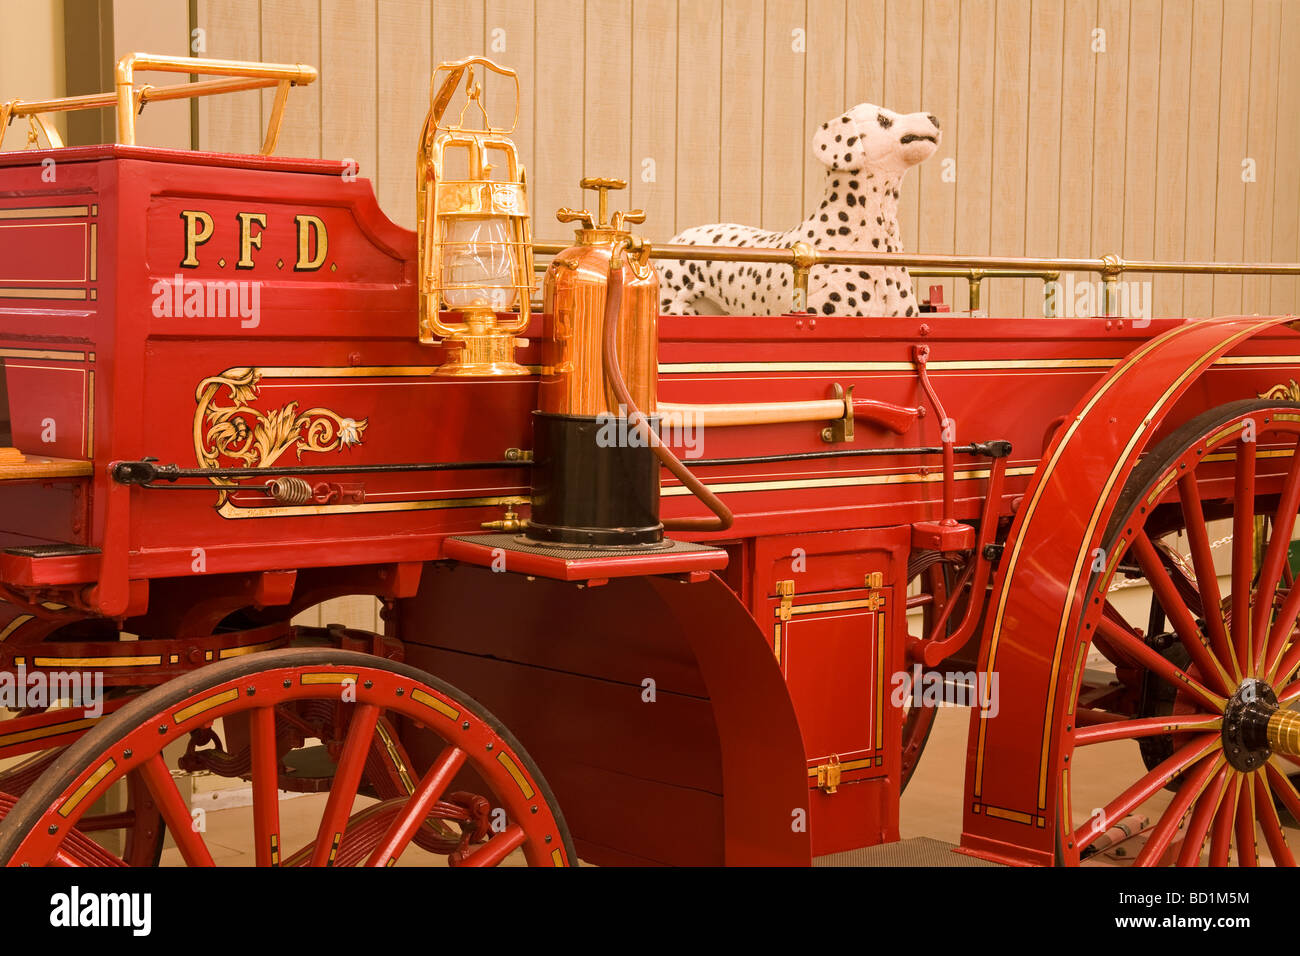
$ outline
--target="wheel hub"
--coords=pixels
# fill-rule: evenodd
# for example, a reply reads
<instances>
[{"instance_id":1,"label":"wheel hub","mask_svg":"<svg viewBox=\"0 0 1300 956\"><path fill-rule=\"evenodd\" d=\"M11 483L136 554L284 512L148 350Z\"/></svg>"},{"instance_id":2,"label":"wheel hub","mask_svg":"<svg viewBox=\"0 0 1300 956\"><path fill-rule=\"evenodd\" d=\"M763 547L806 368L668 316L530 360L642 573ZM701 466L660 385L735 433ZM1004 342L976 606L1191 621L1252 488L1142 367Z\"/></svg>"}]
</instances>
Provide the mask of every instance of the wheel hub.
<instances>
[{"instance_id":1,"label":"wheel hub","mask_svg":"<svg viewBox=\"0 0 1300 956\"><path fill-rule=\"evenodd\" d=\"M1221 730L1224 754L1230 765L1242 772L1251 772L1260 768L1273 752L1300 757L1300 714L1280 707L1275 691L1264 681L1251 678L1242 682L1228 702Z\"/></svg>"}]
</instances>

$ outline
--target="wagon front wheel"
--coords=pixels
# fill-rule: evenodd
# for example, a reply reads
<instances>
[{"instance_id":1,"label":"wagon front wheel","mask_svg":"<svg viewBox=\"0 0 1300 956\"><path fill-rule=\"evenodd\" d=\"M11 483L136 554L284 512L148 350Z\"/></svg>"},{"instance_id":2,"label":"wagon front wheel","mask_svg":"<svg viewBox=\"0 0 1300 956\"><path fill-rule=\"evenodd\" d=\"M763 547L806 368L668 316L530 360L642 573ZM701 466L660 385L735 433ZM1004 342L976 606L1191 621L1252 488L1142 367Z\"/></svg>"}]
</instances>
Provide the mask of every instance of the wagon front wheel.
<instances>
[{"instance_id":1,"label":"wagon front wheel","mask_svg":"<svg viewBox=\"0 0 1300 956\"><path fill-rule=\"evenodd\" d=\"M1300 403L1247 400L1206 412L1172 433L1144 458L1125 486L1099 553L1105 566L1092 576L1088 616L1081 622L1081 654L1096 645L1114 665L1122 689L1124 673L1139 675L1145 689L1154 683L1165 688L1158 714L1132 707L1135 694L1112 693L1107 708L1076 701L1068 716L1063 746L1071 787L1057 851L1068 862L1077 863L1141 828L1128 857L1137 865L1295 864L1280 809L1300 820L1300 795L1289 776L1300 762L1300 715L1289 708L1300 699L1299 589L1289 566L1290 548L1300 513ZM1153 605L1144 629L1128 622L1112 601L1125 580L1148 585ZM1112 782L1118 767L1127 767L1120 792Z\"/></svg>"},{"instance_id":2,"label":"wagon front wheel","mask_svg":"<svg viewBox=\"0 0 1300 956\"><path fill-rule=\"evenodd\" d=\"M74 745L18 801L0 823L0 861L7 865L123 864L100 853L89 853L78 824L99 796L120 778L134 777L148 789L187 865L214 865L214 853L245 850L234 862L264 865L392 865L397 862L445 862L455 865L496 865L513 858L537 866L565 866L577 862L570 836L552 793L535 764L509 732L479 704L437 678L406 665L355 652L308 648L267 652L218 663L155 688L107 718ZM183 744L221 742L244 741L242 777L250 782L252 805L234 835L209 844L201 818L192 816L173 778ZM319 823L302 820L311 800L293 804L280 788L292 763L309 751L324 765L329 789L318 796ZM383 799L396 779L401 795Z\"/></svg>"}]
</instances>

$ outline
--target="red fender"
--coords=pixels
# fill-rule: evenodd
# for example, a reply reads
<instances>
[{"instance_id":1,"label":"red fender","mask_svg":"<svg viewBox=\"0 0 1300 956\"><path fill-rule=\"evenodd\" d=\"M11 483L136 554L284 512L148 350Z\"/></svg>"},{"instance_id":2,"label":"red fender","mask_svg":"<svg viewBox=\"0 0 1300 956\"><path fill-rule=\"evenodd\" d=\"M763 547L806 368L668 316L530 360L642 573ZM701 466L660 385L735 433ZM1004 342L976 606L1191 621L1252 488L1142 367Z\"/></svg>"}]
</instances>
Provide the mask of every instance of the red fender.
<instances>
[{"instance_id":1,"label":"red fender","mask_svg":"<svg viewBox=\"0 0 1300 956\"><path fill-rule=\"evenodd\" d=\"M1092 551L1098 546L1124 482L1159 426L1195 381L1221 356L1250 337L1296 320L1294 316L1201 319L1182 324L1145 343L1109 372L1076 407L1050 445L1018 509L1001 561L981 645L980 672L990 683L996 674L999 706L993 717L973 710L969 737L962 845L968 852L1006 862L1048 864L1055 861L1058 821L1069 820L1068 787L1061 786L1069 755L1060 754L1063 721L1075 672L1089 644L1079 641Z\"/></svg>"},{"instance_id":2,"label":"red fender","mask_svg":"<svg viewBox=\"0 0 1300 956\"><path fill-rule=\"evenodd\" d=\"M695 584L666 576L615 578L598 588L461 565L427 565L417 596L398 602L394 622L408 662L439 675L492 710L535 759L555 793L583 859L597 864L810 865L812 856L808 828L809 786L801 734L780 668L756 621L717 575Z\"/></svg>"}]
</instances>

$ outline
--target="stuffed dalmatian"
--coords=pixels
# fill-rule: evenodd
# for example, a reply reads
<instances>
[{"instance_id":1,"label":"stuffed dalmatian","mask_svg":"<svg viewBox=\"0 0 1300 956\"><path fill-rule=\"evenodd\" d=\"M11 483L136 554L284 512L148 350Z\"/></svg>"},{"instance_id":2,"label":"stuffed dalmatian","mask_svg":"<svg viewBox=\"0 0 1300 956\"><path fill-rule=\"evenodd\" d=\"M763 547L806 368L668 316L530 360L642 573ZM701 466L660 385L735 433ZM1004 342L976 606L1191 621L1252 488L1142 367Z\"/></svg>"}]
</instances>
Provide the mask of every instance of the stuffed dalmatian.
<instances>
[{"instance_id":1,"label":"stuffed dalmatian","mask_svg":"<svg viewBox=\"0 0 1300 956\"><path fill-rule=\"evenodd\" d=\"M813 139L813 153L828 169L824 196L819 208L795 228L781 233L730 223L696 226L677 234L672 243L721 246L788 247L798 241L837 251L902 252L897 216L900 187L907 170L935 153L941 137L938 119L927 113L901 114L869 104L861 104L823 125ZM665 263L660 271L663 314L775 315L792 311L795 302L790 268L746 263L677 261ZM894 267L818 266L810 273L807 310L823 315L913 316L919 311L907 270Z\"/></svg>"}]
</instances>

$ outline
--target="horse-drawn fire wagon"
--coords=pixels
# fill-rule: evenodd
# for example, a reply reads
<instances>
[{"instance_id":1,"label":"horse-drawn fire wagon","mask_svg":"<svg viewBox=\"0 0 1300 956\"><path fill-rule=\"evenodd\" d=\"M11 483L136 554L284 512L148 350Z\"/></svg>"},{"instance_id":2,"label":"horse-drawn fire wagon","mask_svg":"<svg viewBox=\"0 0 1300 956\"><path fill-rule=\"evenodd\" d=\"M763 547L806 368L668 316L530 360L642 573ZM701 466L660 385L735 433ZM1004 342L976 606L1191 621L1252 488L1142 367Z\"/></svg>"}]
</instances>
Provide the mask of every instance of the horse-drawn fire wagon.
<instances>
[{"instance_id":1,"label":"horse-drawn fire wagon","mask_svg":"<svg viewBox=\"0 0 1300 956\"><path fill-rule=\"evenodd\" d=\"M155 864L168 833L189 865L213 863L175 779L197 770L248 781L250 851L260 865L389 865L402 858L487 866L522 854L529 864L807 864L816 856L898 840L900 794L935 717L907 676L966 671L998 684L998 706L971 710L961 850L1002 863L1073 864L1095 858L1115 826L1140 814L1150 822L1132 845L1138 863L1294 862L1282 831L1300 817L1297 614L1290 546L1300 502L1300 346L1292 315L1132 321L1116 316L1003 320L930 311L915 317L660 315L656 260L726 259L790 270L797 290L825 263L1099 273L1109 290L1124 272L1300 273L1300 266L972 258L648 245L628 229L643 216L606 210L614 180L584 180L600 208L559 212L578 226L572 243L534 243L524 173L504 127L479 114L477 70L510 73L479 57L440 67L418 151L418 229L397 227L343 163L271 156L290 87L314 80L311 67L133 55L120 62L115 93L1 107L3 124L27 121L35 149L0 154L0 343L10 444L0 460L0 671L51 699L16 703L0 725L0 860L10 864ZM267 87L277 90L262 156L136 147L134 116L147 101ZM44 117L56 109L117 108L117 144L61 148ZM291 623L304 610L348 594L379 599L385 633ZM84 671L104 675L102 708L55 706L59 679ZM281 838L299 793L323 794L320 824L302 846ZM1150 613L1135 627L1111 598L1124 580L1149 585ZM1139 754L1139 771L1098 798L1099 771ZM203 74L198 83L147 87L137 71ZM534 254L552 256L534 309Z\"/></svg>"}]
</instances>

